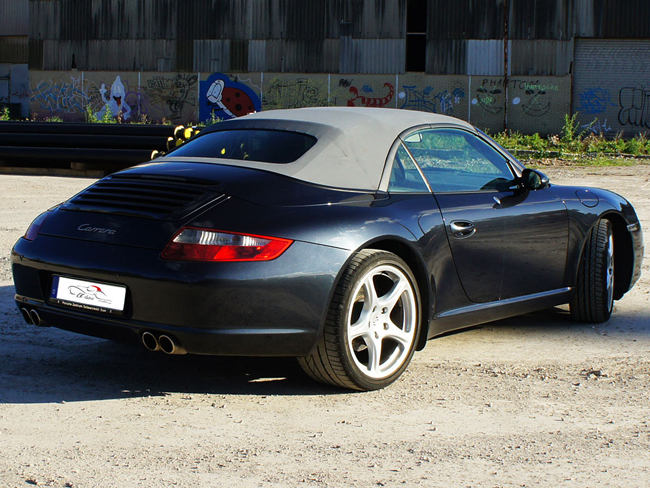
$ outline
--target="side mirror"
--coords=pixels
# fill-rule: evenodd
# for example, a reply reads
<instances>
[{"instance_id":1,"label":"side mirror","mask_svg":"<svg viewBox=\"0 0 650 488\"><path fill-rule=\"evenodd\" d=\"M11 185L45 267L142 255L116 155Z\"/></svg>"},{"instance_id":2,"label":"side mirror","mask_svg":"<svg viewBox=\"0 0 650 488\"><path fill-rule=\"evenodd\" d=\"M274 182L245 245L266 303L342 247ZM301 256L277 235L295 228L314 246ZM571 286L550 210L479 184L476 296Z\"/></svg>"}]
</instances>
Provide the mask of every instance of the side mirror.
<instances>
[{"instance_id":1,"label":"side mirror","mask_svg":"<svg viewBox=\"0 0 650 488\"><path fill-rule=\"evenodd\" d=\"M550 187L550 181L548 177L542 173L538 171L531 169L527 168L523 171L521 179L522 183L524 189L533 191L538 190L544 189Z\"/></svg>"}]
</instances>

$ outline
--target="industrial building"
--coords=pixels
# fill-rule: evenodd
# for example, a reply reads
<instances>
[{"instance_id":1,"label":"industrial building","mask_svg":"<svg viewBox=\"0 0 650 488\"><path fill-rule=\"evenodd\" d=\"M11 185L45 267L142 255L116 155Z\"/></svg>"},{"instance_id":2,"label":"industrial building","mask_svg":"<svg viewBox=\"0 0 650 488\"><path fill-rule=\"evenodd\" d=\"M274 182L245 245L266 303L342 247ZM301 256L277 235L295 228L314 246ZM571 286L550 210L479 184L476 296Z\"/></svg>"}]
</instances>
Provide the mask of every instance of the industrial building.
<instances>
[{"instance_id":1,"label":"industrial building","mask_svg":"<svg viewBox=\"0 0 650 488\"><path fill-rule=\"evenodd\" d=\"M80 120L89 107L99 115L105 106L127 115L126 119L142 118L188 122L211 117L226 118L237 115L234 105L226 100L228 94L244 97L247 106L262 110L315 105L359 105L423 110L454 115L491 130L511 129L526 132L556 133L561 129L565 114L575 113L586 130L630 135L650 129L650 2L644 0L110 0L3 0L0 4L0 101L22 115ZM211 96L220 87L219 97Z\"/></svg>"}]
</instances>

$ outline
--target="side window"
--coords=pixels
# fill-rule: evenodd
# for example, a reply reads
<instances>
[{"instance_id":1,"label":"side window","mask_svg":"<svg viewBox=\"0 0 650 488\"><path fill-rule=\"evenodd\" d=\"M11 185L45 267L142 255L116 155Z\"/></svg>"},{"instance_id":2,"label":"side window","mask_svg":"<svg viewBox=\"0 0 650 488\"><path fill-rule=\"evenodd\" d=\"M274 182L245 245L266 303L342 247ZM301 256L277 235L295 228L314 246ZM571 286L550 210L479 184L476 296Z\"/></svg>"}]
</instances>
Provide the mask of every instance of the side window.
<instances>
[{"instance_id":1,"label":"side window","mask_svg":"<svg viewBox=\"0 0 650 488\"><path fill-rule=\"evenodd\" d=\"M504 157L489 145L473 134L459 129L428 129L408 135L404 142L420 167L433 192L494 191L505 191L514 184L514 176Z\"/></svg>"},{"instance_id":2,"label":"side window","mask_svg":"<svg viewBox=\"0 0 650 488\"><path fill-rule=\"evenodd\" d=\"M429 190L415 164L401 142L394 159L388 187L388 192L425 192L429 193Z\"/></svg>"}]
</instances>

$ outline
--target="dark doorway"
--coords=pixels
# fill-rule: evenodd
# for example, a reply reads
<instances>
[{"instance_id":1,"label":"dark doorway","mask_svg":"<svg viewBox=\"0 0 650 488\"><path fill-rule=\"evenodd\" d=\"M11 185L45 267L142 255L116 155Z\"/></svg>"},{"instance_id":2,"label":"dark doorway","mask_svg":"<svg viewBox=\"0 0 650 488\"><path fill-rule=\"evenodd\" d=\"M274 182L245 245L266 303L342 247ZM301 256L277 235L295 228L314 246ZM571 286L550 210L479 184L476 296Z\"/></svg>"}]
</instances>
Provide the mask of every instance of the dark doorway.
<instances>
[{"instance_id":1,"label":"dark doorway","mask_svg":"<svg viewBox=\"0 0 650 488\"><path fill-rule=\"evenodd\" d=\"M427 0L407 0L406 33L406 72L424 72L426 69L427 15Z\"/></svg>"}]
</instances>

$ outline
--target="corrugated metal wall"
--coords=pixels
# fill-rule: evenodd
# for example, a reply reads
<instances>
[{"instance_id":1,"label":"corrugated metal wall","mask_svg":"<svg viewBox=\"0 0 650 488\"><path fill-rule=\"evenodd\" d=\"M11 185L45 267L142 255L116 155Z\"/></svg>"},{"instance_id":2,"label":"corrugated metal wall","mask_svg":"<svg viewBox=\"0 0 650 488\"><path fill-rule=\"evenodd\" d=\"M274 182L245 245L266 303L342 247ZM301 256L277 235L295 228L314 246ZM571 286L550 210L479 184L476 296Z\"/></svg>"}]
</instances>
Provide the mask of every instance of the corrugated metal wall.
<instances>
[{"instance_id":1,"label":"corrugated metal wall","mask_svg":"<svg viewBox=\"0 0 650 488\"><path fill-rule=\"evenodd\" d=\"M500 76L504 74L504 40L467 40L467 75L485 75Z\"/></svg>"},{"instance_id":2,"label":"corrugated metal wall","mask_svg":"<svg viewBox=\"0 0 650 488\"><path fill-rule=\"evenodd\" d=\"M31 69L70 69L73 55L78 69L210 71L237 72L252 71L276 71L374 73L403 73L407 64L406 26L409 9L416 2L426 14L426 72L430 74L501 75L504 70L503 40L507 29L509 74L562 76L570 72L574 37L650 38L650 0L436 0L0 0L0 62L28 61Z\"/></svg>"},{"instance_id":3,"label":"corrugated metal wall","mask_svg":"<svg viewBox=\"0 0 650 488\"><path fill-rule=\"evenodd\" d=\"M0 36L0 63L28 63L28 36Z\"/></svg>"},{"instance_id":4,"label":"corrugated metal wall","mask_svg":"<svg viewBox=\"0 0 650 488\"><path fill-rule=\"evenodd\" d=\"M543 40L511 40L509 43L508 57L509 69L509 75L519 75L562 76L570 73L573 57L573 41Z\"/></svg>"},{"instance_id":5,"label":"corrugated metal wall","mask_svg":"<svg viewBox=\"0 0 650 488\"><path fill-rule=\"evenodd\" d=\"M0 0L0 63L27 63L28 59L28 12L29 4L28 0Z\"/></svg>"},{"instance_id":6,"label":"corrugated metal wall","mask_svg":"<svg viewBox=\"0 0 650 488\"><path fill-rule=\"evenodd\" d=\"M2 0L0 3L0 36L26 36L28 33L28 14L29 4L28 0Z\"/></svg>"},{"instance_id":7,"label":"corrugated metal wall","mask_svg":"<svg viewBox=\"0 0 650 488\"><path fill-rule=\"evenodd\" d=\"M647 132L650 128L650 62L650 39L640 40L580 39L575 42L575 67L573 79L573 111L578 113L578 119L582 128L597 133L613 135L622 130L626 136L641 132Z\"/></svg>"}]
</instances>

